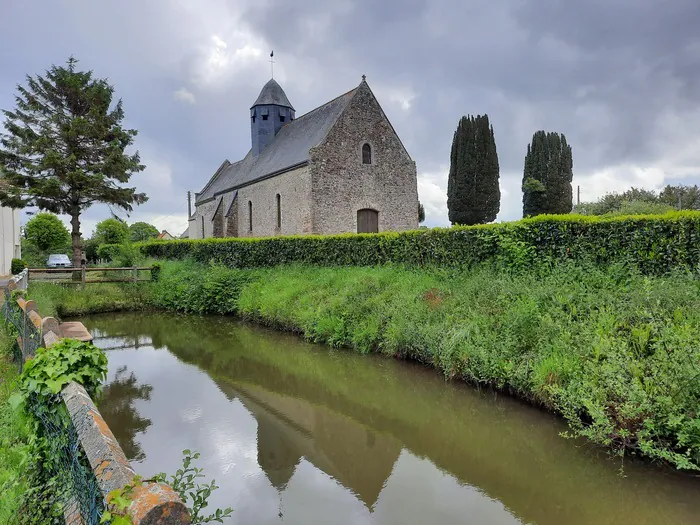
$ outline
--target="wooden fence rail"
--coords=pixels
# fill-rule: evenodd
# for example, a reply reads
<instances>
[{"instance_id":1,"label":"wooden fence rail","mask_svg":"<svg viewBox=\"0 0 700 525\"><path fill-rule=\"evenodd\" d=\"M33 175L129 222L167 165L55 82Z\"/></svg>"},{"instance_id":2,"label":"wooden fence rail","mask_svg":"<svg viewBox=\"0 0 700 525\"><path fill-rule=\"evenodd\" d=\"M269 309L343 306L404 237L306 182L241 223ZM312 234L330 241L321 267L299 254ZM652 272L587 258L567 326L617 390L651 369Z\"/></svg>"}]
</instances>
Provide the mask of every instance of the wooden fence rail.
<instances>
[{"instance_id":1,"label":"wooden fence rail","mask_svg":"<svg viewBox=\"0 0 700 525\"><path fill-rule=\"evenodd\" d=\"M94 283L134 282L132 283L148 281L152 279L152 273L149 279L139 279L139 272L144 271L153 272L151 267L142 267L134 266L132 267L107 267L103 268L97 267L90 268L86 267L46 268L32 268L28 269L28 276L30 281L47 281L64 284L80 284L82 285ZM91 280L87 280L86 276L88 272L130 272L131 276L123 278ZM68 280L46 279L38 279L37 276L44 274L65 274L70 273L77 277L77 272L80 272L80 281L76 278Z\"/></svg>"}]
</instances>

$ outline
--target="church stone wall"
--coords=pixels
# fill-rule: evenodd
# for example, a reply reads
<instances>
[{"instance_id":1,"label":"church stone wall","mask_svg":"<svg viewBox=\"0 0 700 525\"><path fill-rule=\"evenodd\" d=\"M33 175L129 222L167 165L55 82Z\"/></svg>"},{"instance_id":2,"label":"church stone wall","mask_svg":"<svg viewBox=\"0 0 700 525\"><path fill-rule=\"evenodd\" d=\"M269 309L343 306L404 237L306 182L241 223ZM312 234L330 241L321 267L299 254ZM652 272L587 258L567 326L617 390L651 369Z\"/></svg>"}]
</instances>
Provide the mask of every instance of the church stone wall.
<instances>
[{"instance_id":1,"label":"church stone wall","mask_svg":"<svg viewBox=\"0 0 700 525\"><path fill-rule=\"evenodd\" d=\"M216 209L218 199L214 199L202 204L196 205L195 211L192 218L189 223L189 239L195 239L207 238L213 236L213 224L211 220ZM204 235L202 235L202 231L204 231Z\"/></svg>"},{"instance_id":2,"label":"church stone wall","mask_svg":"<svg viewBox=\"0 0 700 525\"><path fill-rule=\"evenodd\" d=\"M223 199L216 218L219 196L205 203L198 204L189 225L189 235L191 239L202 239L202 216L204 229L204 238L235 235L237 229L239 237L255 237L302 234L312 233L311 214L311 180L309 168L306 166L238 189L237 203L232 210L236 214L236 218L224 217L235 194L235 190L222 195ZM281 228L277 228L277 194L280 194ZM253 231L249 230L249 200L253 206Z\"/></svg>"},{"instance_id":3,"label":"church stone wall","mask_svg":"<svg viewBox=\"0 0 700 525\"><path fill-rule=\"evenodd\" d=\"M305 234L312 233L311 222L311 178L309 168L305 166L238 189L238 229L239 237L254 237ZM277 194L280 194L281 220L281 228L277 228ZM249 201L253 206L253 231L249 227Z\"/></svg>"},{"instance_id":4,"label":"church stone wall","mask_svg":"<svg viewBox=\"0 0 700 525\"><path fill-rule=\"evenodd\" d=\"M417 175L415 163L406 152L367 84L362 83L350 103L322 143L311 151L312 196L313 204L313 233L322 234L357 232L357 211L366 207L378 211L379 231L398 231L418 228L418 210ZM372 151L372 164L362 164L362 146L366 143L370 144Z\"/></svg>"}]
</instances>

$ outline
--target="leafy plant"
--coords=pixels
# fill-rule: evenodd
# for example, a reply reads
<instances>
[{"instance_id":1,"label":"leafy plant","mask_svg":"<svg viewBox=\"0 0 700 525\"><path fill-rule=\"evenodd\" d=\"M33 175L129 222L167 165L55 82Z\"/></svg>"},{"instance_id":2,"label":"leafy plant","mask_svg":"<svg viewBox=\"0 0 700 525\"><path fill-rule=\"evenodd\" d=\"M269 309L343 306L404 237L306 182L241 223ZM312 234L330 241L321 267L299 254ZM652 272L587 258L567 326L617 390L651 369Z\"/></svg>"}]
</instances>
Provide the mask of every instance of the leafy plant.
<instances>
[{"instance_id":1,"label":"leafy plant","mask_svg":"<svg viewBox=\"0 0 700 525\"><path fill-rule=\"evenodd\" d=\"M24 369L20 379L20 393L25 400L29 395L46 396L52 396L58 394L69 382L74 381L82 385L91 397L98 394L107 372L107 357L103 351L89 342L82 342L72 339L63 339L49 349L40 348L34 358L25 363ZM15 404L19 401L15 397Z\"/></svg>"},{"instance_id":2,"label":"leafy plant","mask_svg":"<svg viewBox=\"0 0 700 525\"><path fill-rule=\"evenodd\" d=\"M121 244L120 248L116 256L115 261L118 266L129 267L134 266L143 261L144 257L140 250L128 240Z\"/></svg>"},{"instance_id":3,"label":"leafy plant","mask_svg":"<svg viewBox=\"0 0 700 525\"><path fill-rule=\"evenodd\" d=\"M130 483L121 488L110 491L106 498L110 509L104 511L100 520L100 524L121 525L132 525L132 521L128 515L128 510L132 502L133 493L135 489L143 484L142 476L135 475L131 483Z\"/></svg>"},{"instance_id":4,"label":"leafy plant","mask_svg":"<svg viewBox=\"0 0 700 525\"><path fill-rule=\"evenodd\" d=\"M192 466L194 461L200 457L199 453L188 450L183 450L183 466L168 480L166 473L160 473L154 477L154 481L168 483L175 492L179 494L182 501L187 505L190 515L192 525L196 525L214 522L223 523L224 519L230 517L233 511L230 507L223 509L216 509L214 513L207 515L202 513L208 505L208 499L215 490L219 488L213 479L209 484L201 484L196 481L204 476L203 469Z\"/></svg>"},{"instance_id":5,"label":"leafy plant","mask_svg":"<svg viewBox=\"0 0 700 525\"><path fill-rule=\"evenodd\" d=\"M92 237L97 240L100 244L120 244L129 239L129 229L126 223L122 220L112 217L98 222Z\"/></svg>"},{"instance_id":6,"label":"leafy plant","mask_svg":"<svg viewBox=\"0 0 700 525\"><path fill-rule=\"evenodd\" d=\"M155 226L145 222L136 222L136 223L129 225L129 230L130 240L134 242L146 241L157 238L160 232Z\"/></svg>"},{"instance_id":7,"label":"leafy plant","mask_svg":"<svg viewBox=\"0 0 700 525\"><path fill-rule=\"evenodd\" d=\"M70 233L58 216L52 213L43 212L35 215L28 221L25 227L26 238L36 246L41 252L47 252L53 250L63 250L70 244Z\"/></svg>"},{"instance_id":8,"label":"leafy plant","mask_svg":"<svg viewBox=\"0 0 700 525\"><path fill-rule=\"evenodd\" d=\"M157 282L160 278L160 273L161 275L162 268L161 264L157 263L153 263L151 266L151 279L153 282Z\"/></svg>"},{"instance_id":9,"label":"leafy plant","mask_svg":"<svg viewBox=\"0 0 700 525\"><path fill-rule=\"evenodd\" d=\"M26 268L27 268L27 264L21 259L13 258L11 262L11 272L14 276L20 273Z\"/></svg>"}]
</instances>

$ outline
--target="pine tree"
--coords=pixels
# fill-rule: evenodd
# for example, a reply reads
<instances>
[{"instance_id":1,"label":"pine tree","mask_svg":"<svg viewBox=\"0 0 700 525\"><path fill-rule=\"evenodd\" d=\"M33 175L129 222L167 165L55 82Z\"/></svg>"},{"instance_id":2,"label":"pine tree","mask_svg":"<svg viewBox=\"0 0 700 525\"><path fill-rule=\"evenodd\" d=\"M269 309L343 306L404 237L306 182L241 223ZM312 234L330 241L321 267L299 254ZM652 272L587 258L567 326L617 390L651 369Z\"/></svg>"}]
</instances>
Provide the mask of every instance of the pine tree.
<instances>
[{"instance_id":1,"label":"pine tree","mask_svg":"<svg viewBox=\"0 0 700 525\"><path fill-rule=\"evenodd\" d=\"M571 212L573 203L572 180L572 171L573 163L571 146L567 143L565 135L551 132L539 131L533 135L532 143L528 145L527 153L525 159L522 185L523 197L523 215L527 217L546 213L555 214L565 214Z\"/></svg>"},{"instance_id":2,"label":"pine tree","mask_svg":"<svg viewBox=\"0 0 700 525\"><path fill-rule=\"evenodd\" d=\"M136 193L135 188L123 187L133 174L143 170L138 153L128 154L124 151L132 144L137 131L122 128L121 123L124 118L121 99L112 107L114 88L104 79L92 79L92 71L76 71L77 60L71 57L65 67L52 66L44 76L26 76L27 86L18 86L15 111L4 111L6 133L0 136L0 171L4 172L4 183L0 188L0 204L15 208L34 206L59 214L71 215L73 262L74 266L79 266L81 259L80 217L83 211L97 201L132 211L132 205L145 202L148 198L142 193Z\"/></svg>"},{"instance_id":3,"label":"pine tree","mask_svg":"<svg viewBox=\"0 0 700 525\"><path fill-rule=\"evenodd\" d=\"M468 225L485 223L494 221L500 209L499 167L493 128L489 123L488 115L461 117L453 139L450 170L448 180L448 202L449 218L452 224Z\"/></svg>"}]
</instances>

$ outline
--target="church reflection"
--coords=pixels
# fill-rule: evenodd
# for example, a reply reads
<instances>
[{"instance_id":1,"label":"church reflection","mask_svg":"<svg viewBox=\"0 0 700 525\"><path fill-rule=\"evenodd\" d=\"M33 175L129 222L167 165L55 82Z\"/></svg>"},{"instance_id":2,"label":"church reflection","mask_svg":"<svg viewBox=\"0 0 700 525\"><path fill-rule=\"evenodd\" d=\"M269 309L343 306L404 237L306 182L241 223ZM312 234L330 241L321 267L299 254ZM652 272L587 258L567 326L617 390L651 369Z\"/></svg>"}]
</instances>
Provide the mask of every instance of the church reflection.
<instances>
[{"instance_id":1,"label":"church reflection","mask_svg":"<svg viewBox=\"0 0 700 525\"><path fill-rule=\"evenodd\" d=\"M368 509L372 509L393 469L402 449L400 443L391 436L376 432L356 421L322 406L315 405L303 400L270 392L256 386L236 384L219 383L220 387L229 398L236 397L257 420L258 463L272 485L280 492L284 490L292 477L299 462L303 458L354 493Z\"/></svg>"},{"instance_id":2,"label":"church reflection","mask_svg":"<svg viewBox=\"0 0 700 525\"><path fill-rule=\"evenodd\" d=\"M147 384L138 384L137 379L133 372L129 372L125 365L117 369L114 379L104 386L99 408L101 413L112 429L127 458L131 461L139 462L145 457L140 445L136 440L136 434L145 432L151 424L151 420L140 416L134 405L135 401L140 400L149 401L153 387Z\"/></svg>"}]
</instances>

